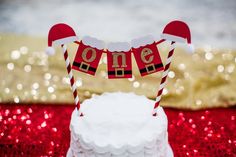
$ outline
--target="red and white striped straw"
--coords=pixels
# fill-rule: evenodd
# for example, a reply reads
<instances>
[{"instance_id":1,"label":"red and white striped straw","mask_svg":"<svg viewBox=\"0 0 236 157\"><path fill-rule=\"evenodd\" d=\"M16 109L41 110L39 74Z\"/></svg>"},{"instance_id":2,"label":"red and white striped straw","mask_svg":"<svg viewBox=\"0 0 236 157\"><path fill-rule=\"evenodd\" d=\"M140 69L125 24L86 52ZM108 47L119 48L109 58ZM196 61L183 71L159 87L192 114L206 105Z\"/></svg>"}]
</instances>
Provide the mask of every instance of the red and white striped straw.
<instances>
[{"instance_id":1,"label":"red and white striped straw","mask_svg":"<svg viewBox=\"0 0 236 157\"><path fill-rule=\"evenodd\" d=\"M175 42L172 42L171 44L171 48L168 54L168 55L165 66L164 71L163 70L161 81L157 95L155 104L153 112L153 116L156 116L157 112L157 109L160 103L164 87L165 87L166 83L169 70L171 62L175 47Z\"/></svg>"},{"instance_id":2,"label":"red and white striped straw","mask_svg":"<svg viewBox=\"0 0 236 157\"><path fill-rule=\"evenodd\" d=\"M66 45L61 45L63 51L64 57L64 59L66 63L67 72L70 80L70 84L74 99L75 104L78 112L80 116L84 116L83 115L80 111L80 105L79 98L77 92L77 88L74 77L71 66L69 57L68 56L67 48Z\"/></svg>"}]
</instances>

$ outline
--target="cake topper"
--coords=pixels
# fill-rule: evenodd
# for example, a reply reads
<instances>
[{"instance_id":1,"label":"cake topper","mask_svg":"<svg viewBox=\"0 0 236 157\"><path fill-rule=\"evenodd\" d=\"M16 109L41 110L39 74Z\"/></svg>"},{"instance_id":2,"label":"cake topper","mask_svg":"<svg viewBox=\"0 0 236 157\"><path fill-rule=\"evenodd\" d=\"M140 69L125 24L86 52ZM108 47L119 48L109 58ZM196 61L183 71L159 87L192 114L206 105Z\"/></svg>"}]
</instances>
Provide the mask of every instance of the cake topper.
<instances>
[{"instance_id":1,"label":"cake topper","mask_svg":"<svg viewBox=\"0 0 236 157\"><path fill-rule=\"evenodd\" d=\"M69 26L65 24L56 24L49 30L48 37L48 46L50 46L46 49L46 53L50 55L54 54L55 52L55 51L52 47L52 45L60 45L62 48L63 53L67 71L70 81L71 88L73 95L74 100L78 111L81 116L84 114L80 113L80 105L79 98L77 92L77 85L76 87L74 76L71 67L70 60L68 56L67 48L65 44L73 42L75 42L78 40L76 35L73 29Z\"/></svg>"},{"instance_id":2,"label":"cake topper","mask_svg":"<svg viewBox=\"0 0 236 157\"><path fill-rule=\"evenodd\" d=\"M105 49L105 44L103 41L87 36L83 38L79 46L74 60L72 68L79 71L84 72L91 75L95 75L97 68L103 52L104 47Z\"/></svg>"},{"instance_id":3,"label":"cake topper","mask_svg":"<svg viewBox=\"0 0 236 157\"><path fill-rule=\"evenodd\" d=\"M109 43L107 47L107 64L108 74L108 78L112 79L117 78L132 78L132 70L131 51L131 47L129 43L125 42L118 42L114 43Z\"/></svg>"},{"instance_id":4,"label":"cake topper","mask_svg":"<svg viewBox=\"0 0 236 157\"><path fill-rule=\"evenodd\" d=\"M189 44L191 44L191 35L190 30L187 24L181 21L173 21L169 23L168 23L164 29L162 34L161 37L163 40L167 40L171 41L171 46L165 65L164 71L162 74L161 82L158 90L155 104L153 112L153 116L156 116L157 107L158 107L160 102L163 90L166 84L166 82L172 58L176 44L174 43L179 42L185 43L186 41L189 45L190 49L190 51L193 51L193 46Z\"/></svg>"},{"instance_id":5,"label":"cake topper","mask_svg":"<svg viewBox=\"0 0 236 157\"><path fill-rule=\"evenodd\" d=\"M138 66L141 76L149 75L150 74L163 70L163 66L162 61L160 57L159 52L157 48L158 42L157 44L154 40L154 37L150 35L135 39L134 39L131 41L133 49L132 50Z\"/></svg>"},{"instance_id":6,"label":"cake topper","mask_svg":"<svg viewBox=\"0 0 236 157\"><path fill-rule=\"evenodd\" d=\"M46 51L49 55L54 54L54 50L51 45L60 45L62 48L66 65L67 71L70 81L70 83L76 106L80 116L84 115L80 111L80 104L72 69L74 69L91 75L95 75L99 62L103 53L107 53L107 63L108 77L109 79L126 78L132 78L132 59L131 54L133 53L135 59L137 63L141 76L145 76L163 70L161 82L157 94L156 100L153 111L153 116L156 116L156 112L159 105L164 87L165 87L167 78L175 47L176 47L176 42L188 43L190 52L193 51L193 47L191 44L191 35L190 30L187 24L181 21L175 21L171 22L167 24L162 33L160 41L155 41L152 36L145 36L131 41L131 44L126 42L108 43L107 47L103 41L87 36L83 38L79 41L73 29L69 26L65 24L61 23L54 25L50 30L48 36L48 47ZM171 41L171 45L166 62L164 67L158 50L157 45L165 41ZM74 60L72 68L71 67L71 64L68 55L66 44L73 42L79 45Z\"/></svg>"}]
</instances>

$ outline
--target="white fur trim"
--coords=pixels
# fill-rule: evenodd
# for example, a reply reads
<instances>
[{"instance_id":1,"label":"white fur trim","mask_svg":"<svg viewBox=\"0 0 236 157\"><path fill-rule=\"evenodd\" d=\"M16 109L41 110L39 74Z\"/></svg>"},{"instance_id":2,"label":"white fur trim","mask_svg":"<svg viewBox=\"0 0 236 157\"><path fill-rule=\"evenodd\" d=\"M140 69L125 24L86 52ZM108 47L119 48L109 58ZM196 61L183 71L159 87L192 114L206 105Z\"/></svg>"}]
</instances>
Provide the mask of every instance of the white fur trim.
<instances>
[{"instance_id":1,"label":"white fur trim","mask_svg":"<svg viewBox=\"0 0 236 157\"><path fill-rule=\"evenodd\" d=\"M132 47L134 48L138 48L142 46L144 46L148 44L152 44L154 41L154 37L151 35L148 35L138 38L132 40L131 43Z\"/></svg>"},{"instance_id":2,"label":"white fur trim","mask_svg":"<svg viewBox=\"0 0 236 157\"><path fill-rule=\"evenodd\" d=\"M123 51L126 52L130 50L131 49L131 45L127 42L111 42L113 43L108 43L107 48L110 52L119 52Z\"/></svg>"},{"instance_id":3,"label":"white fur trim","mask_svg":"<svg viewBox=\"0 0 236 157\"><path fill-rule=\"evenodd\" d=\"M190 53L194 53L195 51L194 45L192 44L188 44L187 52Z\"/></svg>"},{"instance_id":4,"label":"white fur trim","mask_svg":"<svg viewBox=\"0 0 236 157\"><path fill-rule=\"evenodd\" d=\"M77 36L71 36L69 37L68 37L56 40L53 41L53 45L60 45L70 43L78 40Z\"/></svg>"},{"instance_id":5,"label":"white fur trim","mask_svg":"<svg viewBox=\"0 0 236 157\"><path fill-rule=\"evenodd\" d=\"M95 38L88 36L86 36L82 38L82 41L85 45L93 47L101 50L105 48L105 42L104 42L101 40L99 40Z\"/></svg>"},{"instance_id":6,"label":"white fur trim","mask_svg":"<svg viewBox=\"0 0 236 157\"><path fill-rule=\"evenodd\" d=\"M52 47L47 47L45 51L47 55L54 55L55 53L55 49Z\"/></svg>"},{"instance_id":7,"label":"white fur trim","mask_svg":"<svg viewBox=\"0 0 236 157\"><path fill-rule=\"evenodd\" d=\"M184 38L177 36L169 34L161 34L161 38L164 39L177 42L185 43L187 40Z\"/></svg>"}]
</instances>

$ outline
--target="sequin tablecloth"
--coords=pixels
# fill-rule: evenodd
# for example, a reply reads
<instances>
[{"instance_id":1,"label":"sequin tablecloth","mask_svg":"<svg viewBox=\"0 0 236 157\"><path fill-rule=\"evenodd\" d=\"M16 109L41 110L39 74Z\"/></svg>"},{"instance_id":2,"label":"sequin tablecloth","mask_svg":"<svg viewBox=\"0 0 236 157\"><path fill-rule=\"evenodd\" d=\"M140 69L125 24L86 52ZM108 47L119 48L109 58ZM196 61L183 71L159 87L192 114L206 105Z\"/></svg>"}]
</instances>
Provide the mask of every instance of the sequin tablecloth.
<instances>
[{"instance_id":1,"label":"sequin tablecloth","mask_svg":"<svg viewBox=\"0 0 236 157\"><path fill-rule=\"evenodd\" d=\"M75 108L71 105L66 104L55 106L56 105L34 104L0 104L0 157L18 156L31 157L44 156L54 156L56 157L65 156L67 150L69 146L70 137L69 126L70 118L72 111ZM169 136L169 142L173 150L176 157L192 156L221 157L236 157L236 107L232 108L220 108L207 110L193 111L188 111L165 108L165 111L168 117L169 122L168 126Z\"/></svg>"}]
</instances>

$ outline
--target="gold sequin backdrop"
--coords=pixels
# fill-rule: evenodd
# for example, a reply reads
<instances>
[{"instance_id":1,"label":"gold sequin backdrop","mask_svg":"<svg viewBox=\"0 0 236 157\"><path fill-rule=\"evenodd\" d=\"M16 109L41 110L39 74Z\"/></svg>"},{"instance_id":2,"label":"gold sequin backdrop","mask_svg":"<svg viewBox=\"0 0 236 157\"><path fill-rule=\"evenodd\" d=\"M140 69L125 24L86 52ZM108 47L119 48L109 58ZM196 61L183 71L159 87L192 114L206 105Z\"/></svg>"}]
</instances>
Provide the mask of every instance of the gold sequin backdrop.
<instances>
[{"instance_id":1,"label":"gold sequin backdrop","mask_svg":"<svg viewBox=\"0 0 236 157\"><path fill-rule=\"evenodd\" d=\"M28 102L35 102L59 104L66 103L74 104L65 67L65 63L60 48L56 49L56 56L47 56L44 52L47 43L45 38L40 38L25 36L6 34L0 34L0 102L13 102L17 103ZM224 49L220 50L215 50L208 46L200 49L196 49L194 54L191 55L184 52L184 49L177 48L175 52L173 62L168 77L168 82L163 94L161 105L175 108L194 109L198 109L216 107L220 106L225 107L236 105L236 75L235 71L236 61L236 51ZM137 70L136 63L133 63L134 67L134 75L132 79L108 80L106 72L106 59L104 55L95 77L74 71L78 88L79 97L83 100L97 94L114 91L134 92L138 94L143 94L154 100L160 82L161 72L147 76L142 78ZM69 45L70 58L72 62L76 51L76 44ZM164 63L169 47L165 45L161 47L161 55Z\"/></svg>"}]
</instances>

